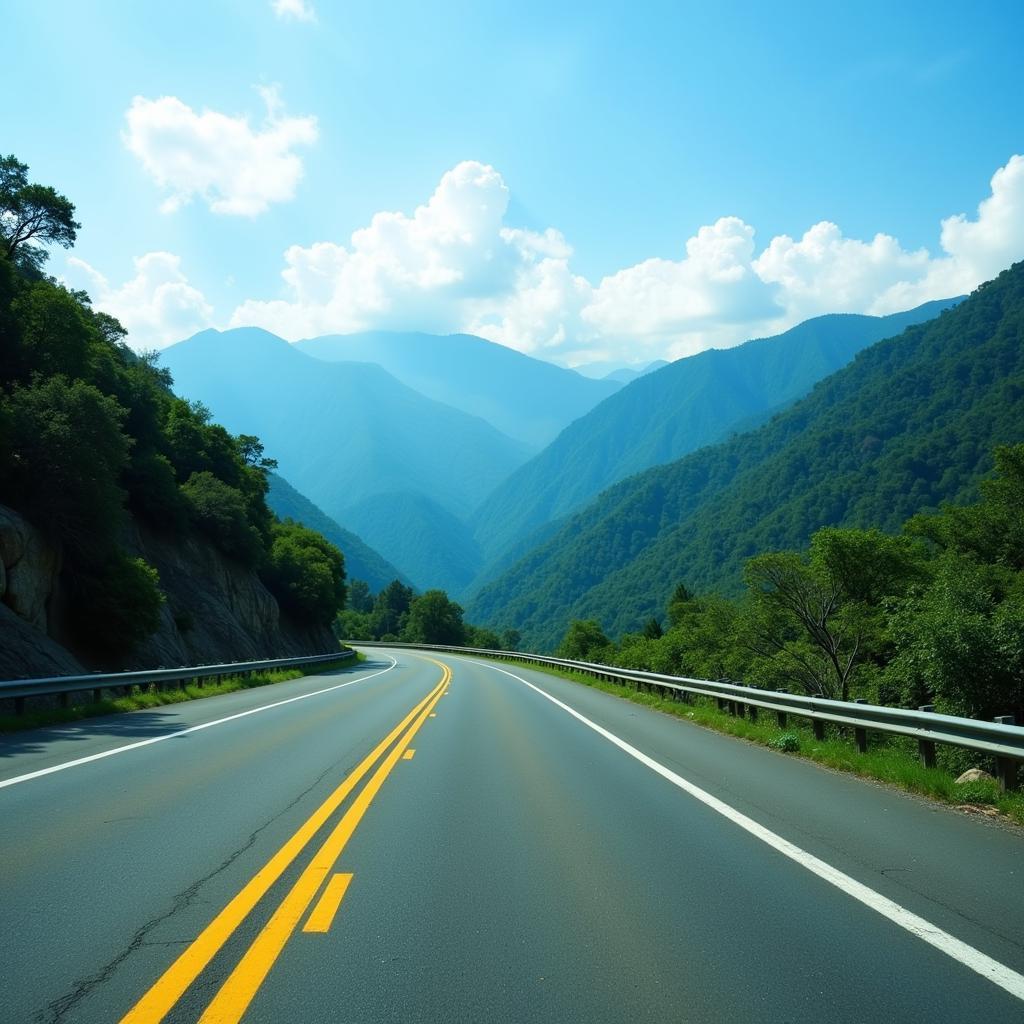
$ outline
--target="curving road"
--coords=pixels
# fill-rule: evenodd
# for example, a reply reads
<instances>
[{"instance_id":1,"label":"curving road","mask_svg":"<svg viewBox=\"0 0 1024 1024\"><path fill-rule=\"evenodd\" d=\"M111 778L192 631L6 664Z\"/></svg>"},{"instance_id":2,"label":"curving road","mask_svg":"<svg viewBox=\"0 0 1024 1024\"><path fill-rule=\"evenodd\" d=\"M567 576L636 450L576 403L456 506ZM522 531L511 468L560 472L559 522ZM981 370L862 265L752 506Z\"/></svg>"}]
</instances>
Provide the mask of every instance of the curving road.
<instances>
[{"instance_id":1,"label":"curving road","mask_svg":"<svg viewBox=\"0 0 1024 1024\"><path fill-rule=\"evenodd\" d=\"M1016 1022L1024 1021L1024 837L1019 830L959 813L710 732L547 674L463 658L374 649L359 668L170 707L0 739L0 930L4 972L0 1022L233 1022L552 1022Z\"/></svg>"}]
</instances>

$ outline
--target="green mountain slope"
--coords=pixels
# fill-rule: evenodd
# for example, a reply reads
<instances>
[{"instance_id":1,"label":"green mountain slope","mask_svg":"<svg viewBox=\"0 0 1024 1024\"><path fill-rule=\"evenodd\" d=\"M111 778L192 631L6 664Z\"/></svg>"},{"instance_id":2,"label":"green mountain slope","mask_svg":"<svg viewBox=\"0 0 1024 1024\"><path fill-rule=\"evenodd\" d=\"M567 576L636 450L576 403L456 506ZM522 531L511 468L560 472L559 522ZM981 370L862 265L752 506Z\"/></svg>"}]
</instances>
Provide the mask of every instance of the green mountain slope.
<instances>
[{"instance_id":1,"label":"green mountain slope","mask_svg":"<svg viewBox=\"0 0 1024 1024\"><path fill-rule=\"evenodd\" d=\"M663 607L672 588L682 580L694 590L737 589L743 559L762 550L804 547L814 529L833 523L896 529L911 513L946 502L973 498L978 477L989 469L992 446L1024 440L1024 264L1018 264L939 317L864 350L850 365L818 384L810 394L760 428L619 483L565 523L553 537L480 592L466 611L472 620L494 626L519 628L532 645L551 648L573 618L597 618L612 633L634 628Z\"/></svg>"},{"instance_id":2,"label":"green mountain slope","mask_svg":"<svg viewBox=\"0 0 1024 1024\"><path fill-rule=\"evenodd\" d=\"M417 333L369 332L359 334L326 336L298 342L296 348L320 360L368 362L378 364L399 380L423 395L485 420L504 433L523 442L536 451L549 442L565 426L617 390L620 382L587 379L580 374L471 335L441 336Z\"/></svg>"},{"instance_id":3,"label":"green mountain slope","mask_svg":"<svg viewBox=\"0 0 1024 1024\"><path fill-rule=\"evenodd\" d=\"M479 553L468 529L462 521L425 496L403 492L372 496L346 509L346 521L376 548L405 569L415 586L422 590L440 588L454 595L460 593L480 569Z\"/></svg>"},{"instance_id":4,"label":"green mountain slope","mask_svg":"<svg viewBox=\"0 0 1024 1024\"><path fill-rule=\"evenodd\" d=\"M270 487L266 502L280 519L290 518L320 533L339 548L345 556L346 572L349 579L361 579L369 585L371 591L377 592L397 577L408 585L409 581L404 574L356 535L338 524L278 474L271 472L268 476Z\"/></svg>"},{"instance_id":5,"label":"green mountain slope","mask_svg":"<svg viewBox=\"0 0 1024 1024\"><path fill-rule=\"evenodd\" d=\"M278 337L253 327L220 333L209 329L162 352L181 395L207 404L221 422L237 432L259 434L269 456L278 460L281 474L335 520L345 522L344 510L376 494L402 492L423 494L458 517L466 514L525 458L526 448L482 420L419 395L377 366L361 363L327 363L306 355Z\"/></svg>"},{"instance_id":6,"label":"green mountain slope","mask_svg":"<svg viewBox=\"0 0 1024 1024\"><path fill-rule=\"evenodd\" d=\"M607 487L645 469L677 459L691 451L722 440L738 429L749 429L768 418L769 414L808 392L815 382L848 363L859 350L912 324L929 320L955 300L929 303L911 311L884 317L838 314L813 318L776 337L757 340L727 350L711 350L677 361L638 378L565 429L554 442L501 483L473 516L474 531L488 562L505 555L540 526L575 511ZM495 571L489 564L484 579Z\"/></svg>"}]
</instances>

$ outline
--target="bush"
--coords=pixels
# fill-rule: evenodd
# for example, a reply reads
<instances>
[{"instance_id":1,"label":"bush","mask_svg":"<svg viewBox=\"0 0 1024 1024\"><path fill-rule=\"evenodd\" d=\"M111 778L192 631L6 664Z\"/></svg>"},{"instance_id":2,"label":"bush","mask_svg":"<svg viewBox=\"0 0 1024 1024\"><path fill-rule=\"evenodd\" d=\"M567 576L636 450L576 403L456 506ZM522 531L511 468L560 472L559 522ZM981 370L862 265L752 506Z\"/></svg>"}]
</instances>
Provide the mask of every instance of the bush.
<instances>
[{"instance_id":1,"label":"bush","mask_svg":"<svg viewBox=\"0 0 1024 1024\"><path fill-rule=\"evenodd\" d=\"M997 804L1000 795L997 784L993 781L981 779L974 781L957 784L954 790L956 800L962 803L983 804Z\"/></svg>"},{"instance_id":2,"label":"bush","mask_svg":"<svg viewBox=\"0 0 1024 1024\"><path fill-rule=\"evenodd\" d=\"M793 732L781 733L778 737L771 740L768 745L774 749L786 752L795 752L800 750L801 745L799 736Z\"/></svg>"}]
</instances>

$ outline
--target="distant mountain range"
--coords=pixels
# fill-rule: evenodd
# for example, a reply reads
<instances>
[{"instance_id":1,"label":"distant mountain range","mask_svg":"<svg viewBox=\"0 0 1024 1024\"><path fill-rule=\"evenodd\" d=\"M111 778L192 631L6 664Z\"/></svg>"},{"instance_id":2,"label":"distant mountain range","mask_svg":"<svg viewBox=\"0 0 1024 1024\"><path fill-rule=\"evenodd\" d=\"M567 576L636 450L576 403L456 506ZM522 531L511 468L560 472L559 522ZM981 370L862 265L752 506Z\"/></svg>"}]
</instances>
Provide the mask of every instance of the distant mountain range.
<instances>
[{"instance_id":1,"label":"distant mountain range","mask_svg":"<svg viewBox=\"0 0 1024 1024\"><path fill-rule=\"evenodd\" d=\"M223 332L208 330L163 351L163 361L172 373L178 393L209 406L217 420L234 432L258 435L288 481L338 523L348 528L347 511L383 493L421 495L454 517L463 518L527 456L528 448L483 420L419 394L376 365L365 363L332 363L313 358L278 337L253 327ZM391 550L378 549L388 561L398 562ZM430 580L413 579L418 586L430 586Z\"/></svg>"},{"instance_id":2,"label":"distant mountain range","mask_svg":"<svg viewBox=\"0 0 1024 1024\"><path fill-rule=\"evenodd\" d=\"M298 342L295 348L320 360L368 362L379 365L404 384L430 398L485 420L502 432L536 451L551 441L561 429L617 390L621 382L613 380L592 380L580 374L471 335L460 334L441 336L418 333L369 332L360 334L325 336Z\"/></svg>"},{"instance_id":3,"label":"distant mountain range","mask_svg":"<svg viewBox=\"0 0 1024 1024\"><path fill-rule=\"evenodd\" d=\"M474 515L472 525L486 564L485 576L494 572L494 563L522 549L538 529L578 509L604 489L629 476L726 438L731 432L752 427L809 390L820 379L848 363L859 350L910 325L929 320L957 300L928 303L908 312L882 317L842 314L821 316L805 322L776 337L752 341L730 349L710 350L679 360L633 381L566 428L545 450L519 468L492 493Z\"/></svg>"},{"instance_id":4,"label":"distant mountain range","mask_svg":"<svg viewBox=\"0 0 1024 1024\"><path fill-rule=\"evenodd\" d=\"M360 579L367 583L371 591L377 592L396 578L408 585L410 581L399 569L386 560L355 534L339 525L277 473L269 473L270 490L267 499L268 504L280 519L290 518L320 533L344 553L347 578L351 580Z\"/></svg>"},{"instance_id":5,"label":"distant mountain range","mask_svg":"<svg viewBox=\"0 0 1024 1024\"><path fill-rule=\"evenodd\" d=\"M1013 267L935 319L873 345L762 427L624 480L560 524L548 539L479 592L466 609L469 620L494 627L520 629L527 644L552 649L572 618L596 618L613 634L637 628L650 616L659 614L673 588L681 581L695 591L737 591L743 559L763 550L803 548L812 532L823 525L842 524L896 529L908 516L939 503L972 499L979 476L989 469L993 445L1024 441L1024 262ZM680 371L678 362L649 379ZM687 416L689 407L680 403L676 415ZM627 386L622 397L649 381ZM704 360L716 363L725 352Z\"/></svg>"}]
</instances>

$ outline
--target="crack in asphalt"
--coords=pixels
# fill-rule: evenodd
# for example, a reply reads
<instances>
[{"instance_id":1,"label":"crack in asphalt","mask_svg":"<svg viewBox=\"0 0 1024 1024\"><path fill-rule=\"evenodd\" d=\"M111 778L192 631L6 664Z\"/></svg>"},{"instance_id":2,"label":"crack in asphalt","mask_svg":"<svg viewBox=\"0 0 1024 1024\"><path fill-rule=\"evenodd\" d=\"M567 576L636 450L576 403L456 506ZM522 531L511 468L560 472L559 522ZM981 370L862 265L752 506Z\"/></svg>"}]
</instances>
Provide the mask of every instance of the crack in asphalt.
<instances>
[{"instance_id":1,"label":"crack in asphalt","mask_svg":"<svg viewBox=\"0 0 1024 1024\"><path fill-rule=\"evenodd\" d=\"M315 780L284 807L251 833L245 843L236 849L216 867L173 898L169 909L151 919L138 928L125 949L94 974L77 981L69 992L52 1001L34 1015L33 1020L38 1024L61 1024L67 1014L95 989L108 981L118 968L140 948L147 946L181 944L172 943L146 942L147 935L155 928L192 904L203 886L225 870L239 857L254 846L261 833L298 804L330 774L337 771L340 763L340 759L320 774ZM349 770L356 762L351 762Z\"/></svg>"}]
</instances>

